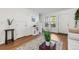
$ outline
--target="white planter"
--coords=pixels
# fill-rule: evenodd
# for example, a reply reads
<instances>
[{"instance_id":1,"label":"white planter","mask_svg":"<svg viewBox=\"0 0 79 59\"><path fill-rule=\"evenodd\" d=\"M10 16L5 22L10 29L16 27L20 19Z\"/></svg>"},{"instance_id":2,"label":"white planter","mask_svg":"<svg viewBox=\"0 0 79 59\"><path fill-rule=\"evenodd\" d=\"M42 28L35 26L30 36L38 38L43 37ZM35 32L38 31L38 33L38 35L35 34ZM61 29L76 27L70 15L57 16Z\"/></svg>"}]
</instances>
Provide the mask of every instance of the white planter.
<instances>
[{"instance_id":1,"label":"white planter","mask_svg":"<svg viewBox=\"0 0 79 59\"><path fill-rule=\"evenodd\" d=\"M46 42L48 41L45 42L46 46L50 46L50 42Z\"/></svg>"}]
</instances>

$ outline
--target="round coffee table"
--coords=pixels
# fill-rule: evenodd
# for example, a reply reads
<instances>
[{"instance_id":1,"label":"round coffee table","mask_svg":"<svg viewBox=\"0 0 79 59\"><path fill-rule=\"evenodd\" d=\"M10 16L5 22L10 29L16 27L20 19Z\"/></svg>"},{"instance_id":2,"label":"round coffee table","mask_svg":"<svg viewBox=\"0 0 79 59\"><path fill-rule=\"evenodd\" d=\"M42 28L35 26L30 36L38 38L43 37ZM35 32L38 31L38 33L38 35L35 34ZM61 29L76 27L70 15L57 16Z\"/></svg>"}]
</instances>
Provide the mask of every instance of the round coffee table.
<instances>
[{"instance_id":1,"label":"round coffee table","mask_svg":"<svg viewBox=\"0 0 79 59\"><path fill-rule=\"evenodd\" d=\"M45 42L43 43L39 46L39 50L56 50L56 44L55 44L52 46L46 46Z\"/></svg>"}]
</instances>

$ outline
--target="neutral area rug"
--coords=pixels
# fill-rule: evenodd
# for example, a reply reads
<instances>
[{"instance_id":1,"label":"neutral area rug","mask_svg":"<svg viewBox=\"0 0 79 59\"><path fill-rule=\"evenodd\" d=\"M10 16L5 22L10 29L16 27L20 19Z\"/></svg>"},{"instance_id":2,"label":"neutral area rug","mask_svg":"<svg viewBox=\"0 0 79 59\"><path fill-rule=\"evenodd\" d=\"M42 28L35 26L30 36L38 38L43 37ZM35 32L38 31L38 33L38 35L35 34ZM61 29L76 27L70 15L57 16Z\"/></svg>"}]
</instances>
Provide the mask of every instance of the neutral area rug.
<instances>
[{"instance_id":1,"label":"neutral area rug","mask_svg":"<svg viewBox=\"0 0 79 59\"><path fill-rule=\"evenodd\" d=\"M39 45L40 45L45 41L42 36L40 36L34 39L29 42L25 43L17 48L15 49L18 50L39 50Z\"/></svg>"},{"instance_id":2,"label":"neutral area rug","mask_svg":"<svg viewBox=\"0 0 79 59\"><path fill-rule=\"evenodd\" d=\"M45 40L43 36L43 35L38 36L40 37L35 38L32 40L28 42L23 44L20 46L15 49L17 50L39 50L39 46L44 42L45 42ZM62 50L62 47L63 43L59 40L57 40L56 43L56 50Z\"/></svg>"}]
</instances>

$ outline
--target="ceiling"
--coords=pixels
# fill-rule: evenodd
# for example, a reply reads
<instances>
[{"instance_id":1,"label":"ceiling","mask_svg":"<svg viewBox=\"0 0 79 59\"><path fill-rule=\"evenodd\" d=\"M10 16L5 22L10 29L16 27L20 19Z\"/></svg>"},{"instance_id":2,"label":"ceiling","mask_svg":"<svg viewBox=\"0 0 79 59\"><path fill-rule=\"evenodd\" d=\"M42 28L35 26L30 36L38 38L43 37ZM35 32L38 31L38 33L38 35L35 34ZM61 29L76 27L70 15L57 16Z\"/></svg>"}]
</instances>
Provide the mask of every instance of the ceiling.
<instances>
[{"instance_id":1,"label":"ceiling","mask_svg":"<svg viewBox=\"0 0 79 59\"><path fill-rule=\"evenodd\" d=\"M58 12L63 10L72 9L70 8L29 8L31 9L38 12L38 13L43 14L49 13L52 12Z\"/></svg>"}]
</instances>

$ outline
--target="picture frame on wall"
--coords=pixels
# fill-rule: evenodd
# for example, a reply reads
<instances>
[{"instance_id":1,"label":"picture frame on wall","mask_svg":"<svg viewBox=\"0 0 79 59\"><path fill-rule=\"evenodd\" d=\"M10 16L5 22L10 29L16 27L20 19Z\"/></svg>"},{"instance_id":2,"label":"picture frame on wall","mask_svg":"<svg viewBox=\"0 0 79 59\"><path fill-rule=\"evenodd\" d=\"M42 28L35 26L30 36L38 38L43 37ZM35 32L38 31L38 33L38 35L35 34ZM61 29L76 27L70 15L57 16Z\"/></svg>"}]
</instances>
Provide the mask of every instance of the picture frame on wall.
<instances>
[{"instance_id":1,"label":"picture frame on wall","mask_svg":"<svg viewBox=\"0 0 79 59\"><path fill-rule=\"evenodd\" d=\"M32 16L32 22L35 22L36 21L36 17Z\"/></svg>"}]
</instances>

